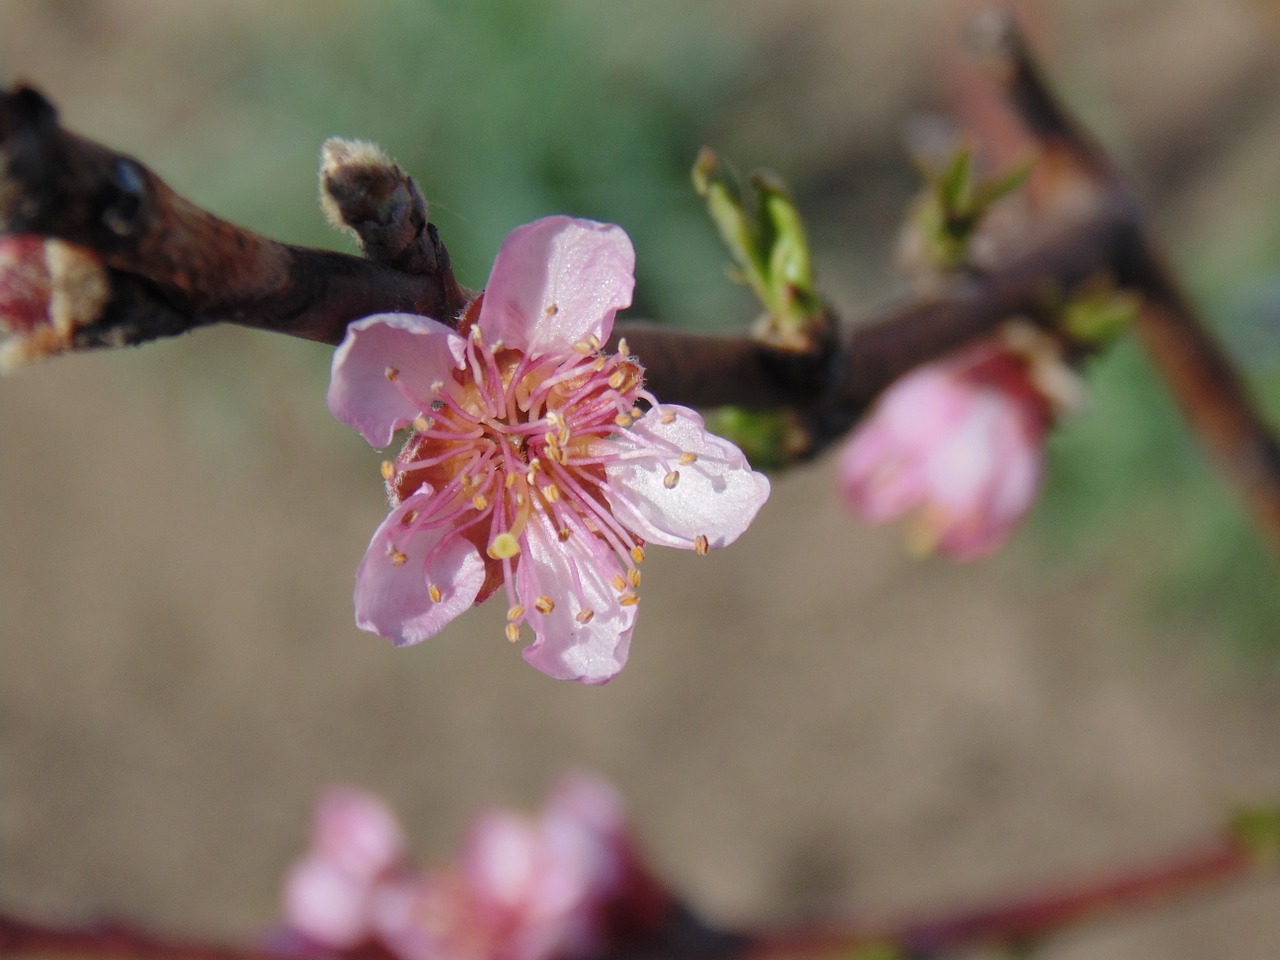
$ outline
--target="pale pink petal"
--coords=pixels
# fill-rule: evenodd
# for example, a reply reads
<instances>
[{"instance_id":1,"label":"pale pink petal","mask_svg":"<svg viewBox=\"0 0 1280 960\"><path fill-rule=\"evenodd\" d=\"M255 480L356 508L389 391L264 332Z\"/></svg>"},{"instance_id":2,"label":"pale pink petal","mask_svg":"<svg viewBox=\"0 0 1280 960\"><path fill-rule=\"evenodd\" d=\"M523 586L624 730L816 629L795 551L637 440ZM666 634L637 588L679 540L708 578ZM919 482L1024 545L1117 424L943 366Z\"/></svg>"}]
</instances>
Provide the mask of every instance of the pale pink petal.
<instances>
[{"instance_id":1,"label":"pale pink petal","mask_svg":"<svg viewBox=\"0 0 1280 960\"><path fill-rule=\"evenodd\" d=\"M461 858L461 866L471 892L483 902L511 910L519 907L534 896L540 877L541 840L532 823L525 817L503 810L493 810L476 817L472 822Z\"/></svg>"},{"instance_id":2,"label":"pale pink petal","mask_svg":"<svg viewBox=\"0 0 1280 960\"><path fill-rule=\"evenodd\" d=\"M313 850L316 854L358 880L368 880L397 864L404 856L404 837L396 818L383 802L372 794L351 787L338 787L327 791L318 804L314 816Z\"/></svg>"},{"instance_id":3,"label":"pale pink petal","mask_svg":"<svg viewBox=\"0 0 1280 960\"><path fill-rule=\"evenodd\" d=\"M410 511L426 517L435 506L432 494L425 488L396 507L377 529L357 573L355 600L357 626L403 645L416 643L436 635L445 625L473 605L485 578L483 561L475 547L453 531L452 526L412 530L402 522ZM440 601L432 601L428 586L433 584L440 588Z\"/></svg>"},{"instance_id":4,"label":"pale pink petal","mask_svg":"<svg viewBox=\"0 0 1280 960\"><path fill-rule=\"evenodd\" d=\"M751 469L743 453L730 442L707 432L698 413L680 406L662 405L647 412L631 426L597 445L603 455L616 454L619 459L606 464L605 494L617 520L647 541L666 546L692 549L698 536L705 536L711 548L729 545L743 533L769 495L770 483L764 475ZM681 454L692 455L692 462L681 464ZM668 478L673 471L679 475L673 486Z\"/></svg>"},{"instance_id":5,"label":"pale pink petal","mask_svg":"<svg viewBox=\"0 0 1280 960\"><path fill-rule=\"evenodd\" d=\"M926 494L922 466L918 452L909 447L878 418L871 418L855 431L841 454L838 471L841 488L849 507L870 523L886 522L897 518L920 503Z\"/></svg>"},{"instance_id":6,"label":"pale pink petal","mask_svg":"<svg viewBox=\"0 0 1280 960\"><path fill-rule=\"evenodd\" d=\"M497 256L481 306L479 324L487 341L534 353L568 353L576 342L593 335L603 342L608 339L616 312L630 304L634 281L634 249L624 230L615 225L558 216L545 218L513 230L504 241Z\"/></svg>"},{"instance_id":7,"label":"pale pink petal","mask_svg":"<svg viewBox=\"0 0 1280 960\"><path fill-rule=\"evenodd\" d=\"M346 949L354 946L368 937L370 924L369 903L370 887L325 859L310 856L296 864L287 875L283 895L283 911L285 920L292 928L319 943L335 949Z\"/></svg>"},{"instance_id":8,"label":"pale pink petal","mask_svg":"<svg viewBox=\"0 0 1280 960\"><path fill-rule=\"evenodd\" d=\"M396 430L407 426L424 411L421 403L430 403L432 383L449 376L460 364L464 348L463 340L441 322L412 314L380 314L352 323L333 357L331 380L327 398L330 410L337 419L357 429L370 444L378 448L388 446ZM394 382L387 375L391 370Z\"/></svg>"},{"instance_id":9,"label":"pale pink petal","mask_svg":"<svg viewBox=\"0 0 1280 960\"><path fill-rule=\"evenodd\" d=\"M602 684L616 675L626 662L637 609L635 604L623 606L611 579L622 570L616 559L593 537L577 531L568 541L561 543L543 513L532 516L526 529L527 556L523 556L517 570L517 591L535 631L535 642L523 650L525 660L549 676L592 684ZM549 615L538 612L534 606L539 596L546 596L555 603Z\"/></svg>"}]
</instances>

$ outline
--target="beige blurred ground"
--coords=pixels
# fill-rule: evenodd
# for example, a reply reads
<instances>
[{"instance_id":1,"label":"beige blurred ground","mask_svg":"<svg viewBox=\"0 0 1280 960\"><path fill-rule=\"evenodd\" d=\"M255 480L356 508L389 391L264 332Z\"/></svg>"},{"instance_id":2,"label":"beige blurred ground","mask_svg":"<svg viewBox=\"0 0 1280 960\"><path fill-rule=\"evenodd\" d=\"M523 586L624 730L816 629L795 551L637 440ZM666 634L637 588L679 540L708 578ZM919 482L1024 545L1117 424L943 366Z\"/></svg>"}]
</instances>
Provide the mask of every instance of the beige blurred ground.
<instances>
[{"instance_id":1,"label":"beige blurred ground","mask_svg":"<svg viewBox=\"0 0 1280 960\"><path fill-rule=\"evenodd\" d=\"M119 915L186 932L241 936L273 922L279 874L303 845L310 802L326 783L349 780L383 792L403 814L422 857L444 857L471 809L491 801L533 804L558 770L581 765L607 773L628 795L652 859L700 907L723 922L924 909L982 898L1168 851L1202 836L1236 801L1280 798L1280 686L1232 666L1196 628L1153 635L1124 587L1159 541L1107 553L1105 564L1047 572L1025 537L996 559L970 568L906 560L892 533L856 527L833 501L830 462L782 477L761 519L735 549L706 558L653 551L631 663L616 682L596 690L553 683L527 667L501 638L501 611L481 608L426 646L398 652L351 626L351 574L383 510L376 456L322 410L327 350L226 329L121 354L65 358L0 382L0 907L56 920ZM1276 36L1262 6L1188 2L1071 4L1053 53L1088 111L1123 145L1171 228L1222 193L1276 183L1277 103ZM289 5L126 2L93 5L119 31L112 41L70 25L82 4L7 3L0 17L0 64L48 87L73 123L157 161L178 137L213 144L228 116L183 114L183 58L220 31L252 30L255 17L301 16ZM874 2L724 3L754 42L785 36L804 65L770 87L794 150L776 162L822 168L847 155L892 154L906 114L936 98L947 4ZM1271 880L1073 933L1051 943L1043 957L1267 960L1280 955L1280 883ZM1215 154L1181 159L1166 146L1219 119L1225 102L1257 118ZM756 104L718 122L746 145L757 136Z\"/></svg>"}]
</instances>

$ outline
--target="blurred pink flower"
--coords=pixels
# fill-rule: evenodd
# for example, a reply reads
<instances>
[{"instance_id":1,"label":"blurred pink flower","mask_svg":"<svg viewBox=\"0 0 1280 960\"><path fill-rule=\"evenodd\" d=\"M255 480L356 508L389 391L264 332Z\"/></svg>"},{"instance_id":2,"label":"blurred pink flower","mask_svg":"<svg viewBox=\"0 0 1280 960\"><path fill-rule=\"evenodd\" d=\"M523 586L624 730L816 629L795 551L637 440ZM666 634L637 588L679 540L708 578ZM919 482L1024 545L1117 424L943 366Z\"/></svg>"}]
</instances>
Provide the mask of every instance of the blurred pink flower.
<instances>
[{"instance_id":1,"label":"blurred pink flower","mask_svg":"<svg viewBox=\"0 0 1280 960\"><path fill-rule=\"evenodd\" d=\"M352 948L372 935L374 905L380 888L401 869L404 852L403 835L394 816L377 797L352 788L341 787L330 790L318 804L313 817L312 845L308 854L294 866L285 880L284 913L292 929L321 944L340 949Z\"/></svg>"},{"instance_id":2,"label":"blurred pink flower","mask_svg":"<svg viewBox=\"0 0 1280 960\"><path fill-rule=\"evenodd\" d=\"M563 779L538 817L531 818L503 809L488 810L473 821L457 865L423 874L409 870L400 858L399 829L379 805L348 806L351 817L335 834L324 813L318 811L312 850L288 875L284 911L291 928L323 946L341 950L371 946L402 960L569 960L593 955L607 948L637 944L660 928L673 904L669 896L647 873L633 847L620 798L606 783L580 775ZM331 805L333 793L320 806Z\"/></svg>"},{"instance_id":3,"label":"blurred pink flower","mask_svg":"<svg viewBox=\"0 0 1280 960\"><path fill-rule=\"evenodd\" d=\"M1055 411L1044 387L1051 382L1066 383L1067 372L1036 338L1034 350L1024 350L1029 338L1024 333L1017 337L995 338L944 359L918 367L889 387L846 445L839 462L839 479L849 506L870 523L887 522L914 511L909 542L923 552L940 550L960 559L974 559L997 549L1030 509L1040 487L1043 473L1044 442ZM1036 365L1058 365L1046 373Z\"/></svg>"},{"instance_id":4,"label":"blurred pink flower","mask_svg":"<svg viewBox=\"0 0 1280 960\"><path fill-rule=\"evenodd\" d=\"M109 282L105 269L95 253L58 239L26 234L0 235L0 371L34 360L63 352L73 347L75 335L81 328L97 319L109 296Z\"/></svg>"},{"instance_id":5,"label":"blurred pink flower","mask_svg":"<svg viewBox=\"0 0 1280 960\"><path fill-rule=\"evenodd\" d=\"M643 370L622 344L615 355L603 352L617 310L630 303L635 255L624 231L612 225L552 216L518 228L502 244L485 292L468 307L456 330L428 317L381 314L353 323L335 356L328 403L335 416L381 448L399 428L413 427L403 450L383 467L394 509L375 533L357 575L355 597L357 625L405 645L432 637L460 613L504 587L508 604L507 637L515 643L527 622L536 636L523 657L552 677L600 684L617 674L627 660L646 542L703 551L729 544L744 531L768 495L769 483L732 444L704 431L702 418L687 408L660 404L642 388Z\"/></svg>"}]
</instances>

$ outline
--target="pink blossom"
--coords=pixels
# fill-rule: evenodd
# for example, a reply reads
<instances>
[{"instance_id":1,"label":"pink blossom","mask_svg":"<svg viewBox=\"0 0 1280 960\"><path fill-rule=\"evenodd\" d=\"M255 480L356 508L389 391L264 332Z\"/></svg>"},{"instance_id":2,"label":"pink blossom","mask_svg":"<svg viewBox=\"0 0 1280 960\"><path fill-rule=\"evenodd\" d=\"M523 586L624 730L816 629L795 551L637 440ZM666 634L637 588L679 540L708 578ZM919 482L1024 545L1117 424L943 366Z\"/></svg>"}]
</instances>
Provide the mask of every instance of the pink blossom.
<instances>
[{"instance_id":1,"label":"pink blossom","mask_svg":"<svg viewBox=\"0 0 1280 960\"><path fill-rule=\"evenodd\" d=\"M838 468L843 492L851 508L869 522L887 522L914 511L913 544L924 550L940 549L959 559L973 559L997 549L1027 513L1042 483L1044 441L1053 418L1053 406L1039 387L1033 365L1041 361L994 339L939 361L923 365L892 384L846 445Z\"/></svg>"},{"instance_id":2,"label":"pink blossom","mask_svg":"<svg viewBox=\"0 0 1280 960\"><path fill-rule=\"evenodd\" d=\"M350 872L352 845L366 852L371 848L364 840L339 850L323 801L317 815L311 852L291 870L285 890L286 917L294 930L325 946L342 950L368 945L402 960L567 960L589 956L611 947L633 946L654 934L669 917L672 899L647 873L634 850L621 801L606 783L580 775L564 778L539 816L529 817L504 809L487 810L472 822L459 862L431 872L413 872L401 860L398 826L393 825L397 846L375 845L395 856L375 858L379 868L372 873ZM376 813L367 805L350 808L360 826L353 832L349 823L337 832L345 836L383 834L388 814ZM366 867L376 862L359 857Z\"/></svg>"},{"instance_id":3,"label":"pink blossom","mask_svg":"<svg viewBox=\"0 0 1280 960\"><path fill-rule=\"evenodd\" d=\"M643 389L643 369L622 343L617 353L604 352L617 310L630 304L635 253L621 227L554 216L517 228L503 243L484 293L468 306L456 330L432 318L386 313L355 322L335 354L328 402L333 413L376 446L389 445L397 429L412 428L401 453L383 467L393 511L375 533L357 575L355 598L357 625L405 645L432 637L463 611L504 588L508 607L507 637L516 643L527 623L535 637L524 658L551 677L601 684L617 674L627 657L646 542L700 551L729 544L744 531L768 495L768 483L733 445L704 431L702 418L688 408L660 404Z\"/></svg>"},{"instance_id":4,"label":"pink blossom","mask_svg":"<svg viewBox=\"0 0 1280 960\"><path fill-rule=\"evenodd\" d=\"M318 804L313 819L312 845L308 854L294 866L287 876L284 895L285 915L292 928L320 944L339 949L351 948L367 940L373 933L375 903L384 884L396 875L403 861L404 839L394 815L374 796L352 788L340 787L329 791Z\"/></svg>"}]
</instances>

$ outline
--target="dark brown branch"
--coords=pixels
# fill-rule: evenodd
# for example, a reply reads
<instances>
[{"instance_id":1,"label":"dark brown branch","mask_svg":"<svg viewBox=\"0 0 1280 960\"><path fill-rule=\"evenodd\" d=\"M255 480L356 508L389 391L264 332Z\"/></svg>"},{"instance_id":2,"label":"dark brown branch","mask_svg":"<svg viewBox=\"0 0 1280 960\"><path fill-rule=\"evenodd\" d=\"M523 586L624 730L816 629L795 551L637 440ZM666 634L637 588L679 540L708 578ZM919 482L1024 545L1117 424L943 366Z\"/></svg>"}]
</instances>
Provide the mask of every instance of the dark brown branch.
<instances>
[{"instance_id":1,"label":"dark brown branch","mask_svg":"<svg viewBox=\"0 0 1280 960\"><path fill-rule=\"evenodd\" d=\"M350 320L379 311L404 310L449 319L463 306L462 293L450 273L447 256L434 264L435 272L411 273L390 264L276 242L217 218L178 195L142 163L60 128L54 108L32 88L0 93L0 232L49 235L92 249L111 272L112 295L106 315L78 336L78 345L136 343L214 322L237 323L331 343L339 342Z\"/></svg>"}]
</instances>

